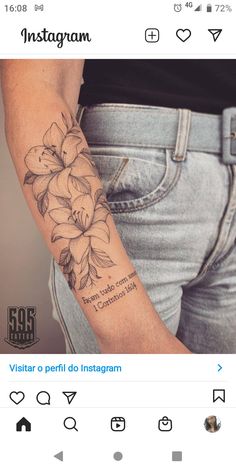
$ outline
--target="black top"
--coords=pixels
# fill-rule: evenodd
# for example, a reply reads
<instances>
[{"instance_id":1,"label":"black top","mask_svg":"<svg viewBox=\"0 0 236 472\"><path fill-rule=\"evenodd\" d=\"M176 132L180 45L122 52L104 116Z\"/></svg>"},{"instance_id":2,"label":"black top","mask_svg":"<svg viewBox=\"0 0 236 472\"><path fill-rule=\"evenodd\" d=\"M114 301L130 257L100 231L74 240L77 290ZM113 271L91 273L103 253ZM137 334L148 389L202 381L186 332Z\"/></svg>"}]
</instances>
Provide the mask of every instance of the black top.
<instances>
[{"instance_id":1,"label":"black top","mask_svg":"<svg viewBox=\"0 0 236 472\"><path fill-rule=\"evenodd\" d=\"M86 60L84 70L84 84L81 88L80 101L81 105L89 105L101 103L128 103L179 108L188 108L194 111L219 114L225 107L236 106L236 60L227 60L221 59L213 60L209 59L201 60L144 60L140 59L104 60Z\"/></svg>"}]
</instances>

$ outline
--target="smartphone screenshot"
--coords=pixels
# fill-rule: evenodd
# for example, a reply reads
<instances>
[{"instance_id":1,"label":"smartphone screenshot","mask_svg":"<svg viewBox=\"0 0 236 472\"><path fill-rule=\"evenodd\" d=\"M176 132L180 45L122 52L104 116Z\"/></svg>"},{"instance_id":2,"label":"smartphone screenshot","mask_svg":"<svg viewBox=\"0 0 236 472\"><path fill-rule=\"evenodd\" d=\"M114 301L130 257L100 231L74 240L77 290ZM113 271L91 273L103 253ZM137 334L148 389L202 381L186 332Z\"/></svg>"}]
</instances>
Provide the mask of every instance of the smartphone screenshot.
<instances>
[{"instance_id":1,"label":"smartphone screenshot","mask_svg":"<svg viewBox=\"0 0 236 472\"><path fill-rule=\"evenodd\" d=\"M75 471L92 472L95 468L106 472L207 471L235 470L234 438L236 415L236 121L236 6L232 0L227 4L148 0L144 3L99 1L12 1L0 3L0 151L1 161L0 184L0 383L0 469L8 472Z\"/></svg>"}]
</instances>

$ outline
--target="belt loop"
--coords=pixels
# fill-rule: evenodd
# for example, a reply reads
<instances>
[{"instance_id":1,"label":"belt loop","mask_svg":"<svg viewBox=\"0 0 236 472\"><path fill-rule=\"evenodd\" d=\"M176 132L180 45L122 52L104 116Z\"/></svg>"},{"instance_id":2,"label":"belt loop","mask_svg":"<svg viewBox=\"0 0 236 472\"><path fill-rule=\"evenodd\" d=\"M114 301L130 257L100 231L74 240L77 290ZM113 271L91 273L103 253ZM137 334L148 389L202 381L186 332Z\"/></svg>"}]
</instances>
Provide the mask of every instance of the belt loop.
<instances>
[{"instance_id":1,"label":"belt loop","mask_svg":"<svg viewBox=\"0 0 236 472\"><path fill-rule=\"evenodd\" d=\"M230 107L232 108L227 108L223 110L222 119L222 157L223 163L227 165L232 164L236 164L236 107Z\"/></svg>"},{"instance_id":2,"label":"belt loop","mask_svg":"<svg viewBox=\"0 0 236 472\"><path fill-rule=\"evenodd\" d=\"M172 159L175 161L180 162L185 160L186 158L189 136L191 121L191 111L187 109L179 109L179 115L178 126L176 144Z\"/></svg>"},{"instance_id":3,"label":"belt loop","mask_svg":"<svg viewBox=\"0 0 236 472\"><path fill-rule=\"evenodd\" d=\"M78 105L78 109L76 117L77 122L79 126L80 126L80 125L83 115L84 112L86 107L85 107L80 104Z\"/></svg>"}]
</instances>

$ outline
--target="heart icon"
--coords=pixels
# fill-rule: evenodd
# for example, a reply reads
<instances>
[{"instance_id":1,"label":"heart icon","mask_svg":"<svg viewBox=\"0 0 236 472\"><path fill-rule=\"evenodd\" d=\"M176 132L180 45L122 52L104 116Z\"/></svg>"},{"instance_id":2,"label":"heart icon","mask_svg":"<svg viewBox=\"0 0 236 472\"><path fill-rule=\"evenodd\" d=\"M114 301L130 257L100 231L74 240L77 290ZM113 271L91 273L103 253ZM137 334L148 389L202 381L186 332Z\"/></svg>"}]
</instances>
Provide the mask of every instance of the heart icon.
<instances>
[{"instance_id":1,"label":"heart icon","mask_svg":"<svg viewBox=\"0 0 236 472\"><path fill-rule=\"evenodd\" d=\"M14 392L11 392L9 396L11 400L11 401L17 405L19 404L24 400L25 396L24 392L20 391L18 392L12 391Z\"/></svg>"},{"instance_id":2,"label":"heart icon","mask_svg":"<svg viewBox=\"0 0 236 472\"><path fill-rule=\"evenodd\" d=\"M182 42L186 42L189 39L191 35L191 31L188 29L179 29L176 31L176 35Z\"/></svg>"}]
</instances>

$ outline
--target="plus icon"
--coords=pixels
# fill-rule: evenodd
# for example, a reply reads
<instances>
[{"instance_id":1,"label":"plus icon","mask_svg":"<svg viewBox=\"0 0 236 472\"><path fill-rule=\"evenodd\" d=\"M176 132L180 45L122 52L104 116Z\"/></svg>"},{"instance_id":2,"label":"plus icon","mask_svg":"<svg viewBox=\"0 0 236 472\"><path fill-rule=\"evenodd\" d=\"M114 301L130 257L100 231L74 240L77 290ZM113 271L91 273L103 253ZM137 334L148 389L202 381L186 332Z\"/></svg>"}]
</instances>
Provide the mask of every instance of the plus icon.
<instances>
[{"instance_id":1,"label":"plus icon","mask_svg":"<svg viewBox=\"0 0 236 472\"><path fill-rule=\"evenodd\" d=\"M145 30L145 41L148 42L158 42L160 37L160 33L158 29L154 28L149 28Z\"/></svg>"}]
</instances>

